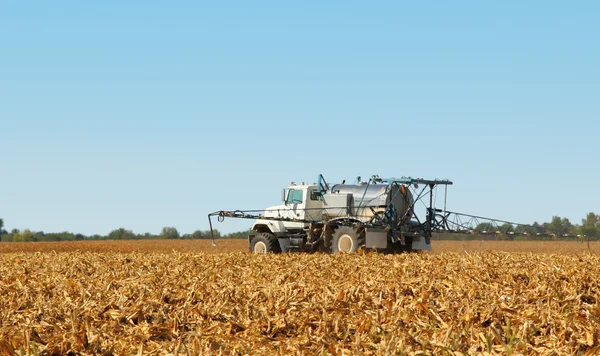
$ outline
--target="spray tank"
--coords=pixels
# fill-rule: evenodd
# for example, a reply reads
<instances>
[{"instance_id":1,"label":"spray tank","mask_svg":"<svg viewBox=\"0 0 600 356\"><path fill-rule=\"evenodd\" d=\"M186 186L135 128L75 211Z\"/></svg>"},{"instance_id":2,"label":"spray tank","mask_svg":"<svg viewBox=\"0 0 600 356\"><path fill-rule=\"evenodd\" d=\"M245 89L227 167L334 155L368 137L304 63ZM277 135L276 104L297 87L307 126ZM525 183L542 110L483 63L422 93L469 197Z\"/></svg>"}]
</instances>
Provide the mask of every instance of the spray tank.
<instances>
[{"instance_id":1,"label":"spray tank","mask_svg":"<svg viewBox=\"0 0 600 356\"><path fill-rule=\"evenodd\" d=\"M377 217L381 218L385 217L397 223L407 223L412 217L412 211L410 211L413 201L413 197L407 186L400 184L378 184L377 180L374 179L369 182L360 182L356 184L338 184L334 185L327 191L322 194L324 213L324 218L328 219L332 219L352 216L363 222L371 221Z\"/></svg>"}]
</instances>

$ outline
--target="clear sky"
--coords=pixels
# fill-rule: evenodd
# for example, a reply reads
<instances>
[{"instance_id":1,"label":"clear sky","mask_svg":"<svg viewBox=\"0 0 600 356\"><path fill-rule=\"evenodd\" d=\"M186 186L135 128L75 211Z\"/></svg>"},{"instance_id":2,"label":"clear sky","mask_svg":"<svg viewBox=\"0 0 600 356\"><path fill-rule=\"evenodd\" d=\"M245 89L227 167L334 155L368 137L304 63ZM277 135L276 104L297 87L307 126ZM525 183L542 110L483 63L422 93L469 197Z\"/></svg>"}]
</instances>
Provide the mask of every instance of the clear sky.
<instances>
[{"instance_id":1,"label":"clear sky","mask_svg":"<svg viewBox=\"0 0 600 356\"><path fill-rule=\"evenodd\" d=\"M578 223L588 211L600 212L600 21L600 1L420 1L416 2L314 1L167 2L161 1L68 1L34 2L0 2L0 215L8 228L105 234L121 226L139 233L158 233L163 226L174 226L182 233L208 228L206 214L216 210L262 208L279 203L281 189L293 181L314 182L320 172L332 182L373 175L453 179L449 193L448 209L522 222L549 221L556 214ZM225 232L249 228L250 220L216 225Z\"/></svg>"}]
</instances>

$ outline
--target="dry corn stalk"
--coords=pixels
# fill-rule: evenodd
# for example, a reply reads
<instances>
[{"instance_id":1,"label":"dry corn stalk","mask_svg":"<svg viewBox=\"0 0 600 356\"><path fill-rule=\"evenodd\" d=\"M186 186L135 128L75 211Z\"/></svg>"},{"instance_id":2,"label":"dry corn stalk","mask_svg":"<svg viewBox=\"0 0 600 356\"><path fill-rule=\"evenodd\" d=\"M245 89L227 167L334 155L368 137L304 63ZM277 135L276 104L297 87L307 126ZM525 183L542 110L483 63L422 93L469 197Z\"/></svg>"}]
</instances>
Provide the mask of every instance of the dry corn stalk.
<instances>
[{"instance_id":1,"label":"dry corn stalk","mask_svg":"<svg viewBox=\"0 0 600 356\"><path fill-rule=\"evenodd\" d=\"M257 256L244 253L205 254L201 253L116 253L67 252L63 253L10 253L0 255L0 354L151 354L370 354L374 355L444 353L450 355L482 354L596 354L600 352L600 283L596 277L600 267L600 257L593 255L538 254L489 252L387 255L373 254L355 255L293 254Z\"/></svg>"}]
</instances>

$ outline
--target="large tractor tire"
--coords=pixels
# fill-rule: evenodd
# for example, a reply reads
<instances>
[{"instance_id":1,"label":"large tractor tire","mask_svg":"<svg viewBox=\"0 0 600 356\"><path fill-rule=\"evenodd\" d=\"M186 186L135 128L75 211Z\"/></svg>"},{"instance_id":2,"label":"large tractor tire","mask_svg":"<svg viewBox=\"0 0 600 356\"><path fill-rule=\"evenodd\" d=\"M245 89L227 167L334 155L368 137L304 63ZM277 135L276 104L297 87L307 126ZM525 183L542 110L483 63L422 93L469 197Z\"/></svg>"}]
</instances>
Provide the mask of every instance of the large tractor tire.
<instances>
[{"instance_id":1,"label":"large tractor tire","mask_svg":"<svg viewBox=\"0 0 600 356\"><path fill-rule=\"evenodd\" d=\"M331 253L338 253L340 252L345 253L356 253L360 247L363 247L365 242L364 233L360 233L355 229L351 227L345 226L339 226L333 233L331 241Z\"/></svg>"},{"instance_id":2,"label":"large tractor tire","mask_svg":"<svg viewBox=\"0 0 600 356\"><path fill-rule=\"evenodd\" d=\"M258 233L251 239L250 246L250 252L257 254L276 253L280 253L281 249L278 241L276 237L272 234L263 232L264 233Z\"/></svg>"}]
</instances>

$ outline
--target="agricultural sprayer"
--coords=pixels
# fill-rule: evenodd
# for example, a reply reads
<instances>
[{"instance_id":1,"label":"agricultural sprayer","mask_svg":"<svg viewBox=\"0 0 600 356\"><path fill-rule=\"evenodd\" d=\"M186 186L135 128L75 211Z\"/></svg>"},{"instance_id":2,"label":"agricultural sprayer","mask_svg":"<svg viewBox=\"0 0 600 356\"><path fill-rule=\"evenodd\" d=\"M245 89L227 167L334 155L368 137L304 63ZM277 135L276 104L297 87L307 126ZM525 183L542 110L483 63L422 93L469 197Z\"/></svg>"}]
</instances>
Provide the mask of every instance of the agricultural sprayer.
<instances>
[{"instance_id":1,"label":"agricultural sprayer","mask_svg":"<svg viewBox=\"0 0 600 356\"><path fill-rule=\"evenodd\" d=\"M438 232L472 233L481 221L487 221L498 234L501 226L525 226L521 224L448 211L446 205L448 186L454 184L448 180L431 180L407 177L397 178L382 178L375 175L364 182L359 176L354 184L342 184L329 185L321 174L316 184L292 184L282 191L282 204L261 210L219 211L208 215L211 235L213 231L212 219L215 215L220 222L227 218L255 219L248 237L250 251L256 253L303 251L310 252L318 251L354 253L360 248L392 252L431 250L432 234ZM443 187L443 208L435 208L433 195L438 192L438 187ZM422 204L424 215L417 214L416 204Z\"/></svg>"}]
</instances>

